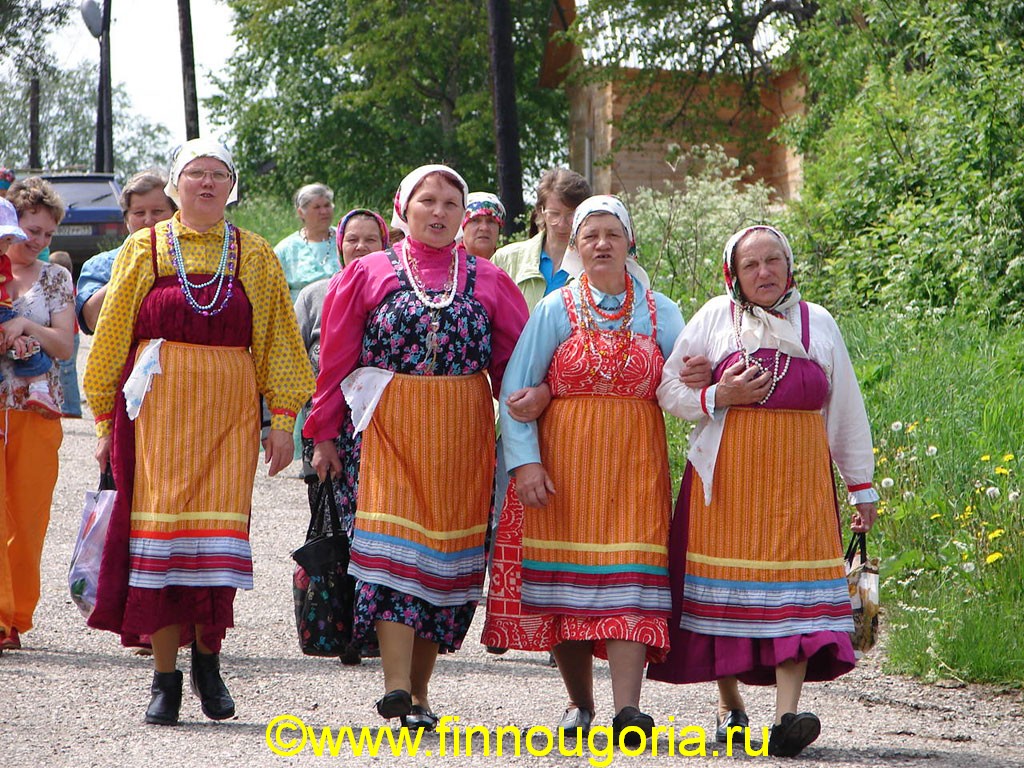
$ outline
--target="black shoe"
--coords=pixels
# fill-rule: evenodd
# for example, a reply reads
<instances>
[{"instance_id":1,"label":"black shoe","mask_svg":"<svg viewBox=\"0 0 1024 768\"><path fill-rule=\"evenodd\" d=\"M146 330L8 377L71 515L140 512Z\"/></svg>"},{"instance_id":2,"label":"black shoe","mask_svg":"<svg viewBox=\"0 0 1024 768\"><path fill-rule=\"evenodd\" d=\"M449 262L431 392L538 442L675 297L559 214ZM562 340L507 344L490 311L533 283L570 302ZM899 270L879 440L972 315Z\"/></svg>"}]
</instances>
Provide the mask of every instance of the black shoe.
<instances>
[{"instance_id":1,"label":"black shoe","mask_svg":"<svg viewBox=\"0 0 1024 768\"><path fill-rule=\"evenodd\" d=\"M495 655L502 655L508 652L508 650L510 649L496 646L486 646L487 653Z\"/></svg>"},{"instance_id":2,"label":"black shoe","mask_svg":"<svg viewBox=\"0 0 1024 768\"><path fill-rule=\"evenodd\" d=\"M375 704L377 712L382 718L387 719L398 717L404 717L411 714L413 706L411 696L409 692L401 689L396 689L387 693L379 700Z\"/></svg>"},{"instance_id":3,"label":"black shoe","mask_svg":"<svg viewBox=\"0 0 1024 768\"><path fill-rule=\"evenodd\" d=\"M814 714L807 712L797 714L789 713L783 715L780 724L772 726L768 747L768 754L772 756L793 757L797 755L806 747L817 739L820 733L820 721Z\"/></svg>"},{"instance_id":4,"label":"black shoe","mask_svg":"<svg viewBox=\"0 0 1024 768\"><path fill-rule=\"evenodd\" d=\"M738 728L745 729L749 727L749 719L745 710L734 709L723 719L718 722L716 714L716 741L720 743L728 743L729 739L729 728ZM742 730L738 735L742 736Z\"/></svg>"},{"instance_id":5,"label":"black shoe","mask_svg":"<svg viewBox=\"0 0 1024 768\"><path fill-rule=\"evenodd\" d=\"M182 697L183 675L180 669L170 673L154 672L151 688L151 700L145 714L145 722L149 724L168 725L177 725Z\"/></svg>"},{"instance_id":6,"label":"black shoe","mask_svg":"<svg viewBox=\"0 0 1024 768\"><path fill-rule=\"evenodd\" d=\"M572 738L572 739L585 737L589 732L594 714L594 712L574 706L569 706L558 723L558 729L564 733L566 738Z\"/></svg>"},{"instance_id":7,"label":"black shoe","mask_svg":"<svg viewBox=\"0 0 1024 768\"><path fill-rule=\"evenodd\" d=\"M199 651L195 643L192 644L192 662L190 680L192 692L200 698L202 711L209 719L222 720L233 717L235 713L235 704L220 675L219 654L204 654Z\"/></svg>"},{"instance_id":8,"label":"black shoe","mask_svg":"<svg viewBox=\"0 0 1024 768\"><path fill-rule=\"evenodd\" d=\"M407 729L414 730L433 731L436 727L439 719L437 715L432 712L428 709L419 705L412 705L410 713L407 715L400 716L401 726Z\"/></svg>"},{"instance_id":9,"label":"black shoe","mask_svg":"<svg viewBox=\"0 0 1024 768\"><path fill-rule=\"evenodd\" d=\"M340 655L340 661L342 665L349 666L357 666L361 664L362 657L358 647L350 643Z\"/></svg>"},{"instance_id":10,"label":"black shoe","mask_svg":"<svg viewBox=\"0 0 1024 768\"><path fill-rule=\"evenodd\" d=\"M653 732L654 722L652 717L642 712L637 707L626 706L613 719L612 725L613 733L613 742L620 747L623 745L631 747L639 746L643 740L642 734L649 738ZM627 728L638 729L640 733L635 730L631 730L627 733L623 733Z\"/></svg>"}]
</instances>

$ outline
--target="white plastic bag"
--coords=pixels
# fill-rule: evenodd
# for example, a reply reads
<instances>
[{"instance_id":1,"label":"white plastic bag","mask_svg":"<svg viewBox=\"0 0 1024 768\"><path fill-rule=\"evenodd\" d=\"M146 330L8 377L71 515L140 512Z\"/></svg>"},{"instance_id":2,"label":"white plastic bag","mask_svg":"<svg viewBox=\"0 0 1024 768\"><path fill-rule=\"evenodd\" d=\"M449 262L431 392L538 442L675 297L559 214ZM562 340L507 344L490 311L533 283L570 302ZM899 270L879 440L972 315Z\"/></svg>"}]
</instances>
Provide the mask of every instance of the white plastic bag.
<instances>
[{"instance_id":1,"label":"white plastic bag","mask_svg":"<svg viewBox=\"0 0 1024 768\"><path fill-rule=\"evenodd\" d=\"M879 559L867 557L865 534L861 533L853 536L845 557L847 574L848 589L851 601L855 630L850 634L852 644L855 651L865 652L873 648L877 641L879 629Z\"/></svg>"},{"instance_id":2,"label":"white plastic bag","mask_svg":"<svg viewBox=\"0 0 1024 768\"><path fill-rule=\"evenodd\" d=\"M95 607L98 581L103 548L116 494L112 488L113 482L109 475L104 474L99 490L86 492L82 518L69 570L68 580L71 597L85 618L89 617Z\"/></svg>"}]
</instances>

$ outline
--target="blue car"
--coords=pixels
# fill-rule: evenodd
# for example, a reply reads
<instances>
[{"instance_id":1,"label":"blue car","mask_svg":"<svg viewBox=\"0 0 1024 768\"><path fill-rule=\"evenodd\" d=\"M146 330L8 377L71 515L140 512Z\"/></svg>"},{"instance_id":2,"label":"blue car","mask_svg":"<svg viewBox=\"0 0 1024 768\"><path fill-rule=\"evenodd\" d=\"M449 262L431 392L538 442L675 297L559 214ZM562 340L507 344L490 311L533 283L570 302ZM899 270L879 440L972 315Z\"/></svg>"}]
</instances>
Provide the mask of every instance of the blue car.
<instances>
[{"instance_id":1,"label":"blue car","mask_svg":"<svg viewBox=\"0 0 1024 768\"><path fill-rule=\"evenodd\" d=\"M120 244L128 234L119 202L121 189L112 174L89 173L69 174L43 175L64 201L66 213L54 236L50 247L51 251L64 250L70 254L76 276L83 262L100 252L113 248Z\"/></svg>"}]
</instances>

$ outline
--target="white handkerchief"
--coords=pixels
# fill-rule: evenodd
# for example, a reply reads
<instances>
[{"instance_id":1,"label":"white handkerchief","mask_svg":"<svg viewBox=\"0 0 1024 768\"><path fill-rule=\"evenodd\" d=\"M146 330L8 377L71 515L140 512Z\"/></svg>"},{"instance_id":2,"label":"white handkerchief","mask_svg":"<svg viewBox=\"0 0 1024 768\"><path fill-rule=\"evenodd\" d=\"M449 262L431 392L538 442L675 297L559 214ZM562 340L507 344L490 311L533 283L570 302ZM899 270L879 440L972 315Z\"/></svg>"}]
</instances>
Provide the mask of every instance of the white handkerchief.
<instances>
[{"instance_id":1,"label":"white handkerchief","mask_svg":"<svg viewBox=\"0 0 1024 768\"><path fill-rule=\"evenodd\" d=\"M384 391L394 376L394 372L374 367L363 367L356 369L343 380L341 384L342 392L350 408L356 435L363 431L368 425Z\"/></svg>"},{"instance_id":2,"label":"white handkerchief","mask_svg":"<svg viewBox=\"0 0 1024 768\"><path fill-rule=\"evenodd\" d=\"M151 389L153 376L162 373L160 362L160 348L164 340L160 338L151 341L137 358L134 367L123 388L126 400L126 407L128 416L132 421L137 418L146 395Z\"/></svg>"}]
</instances>

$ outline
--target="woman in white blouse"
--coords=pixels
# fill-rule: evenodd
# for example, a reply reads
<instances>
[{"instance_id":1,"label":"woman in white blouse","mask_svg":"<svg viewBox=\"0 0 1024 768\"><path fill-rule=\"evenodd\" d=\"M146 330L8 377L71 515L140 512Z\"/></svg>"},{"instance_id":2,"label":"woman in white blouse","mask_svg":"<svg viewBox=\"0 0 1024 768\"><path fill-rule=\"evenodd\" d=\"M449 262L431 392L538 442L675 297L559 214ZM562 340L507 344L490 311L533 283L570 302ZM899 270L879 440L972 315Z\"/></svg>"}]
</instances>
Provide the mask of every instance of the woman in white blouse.
<instances>
[{"instance_id":1,"label":"woman in white blouse","mask_svg":"<svg viewBox=\"0 0 1024 768\"><path fill-rule=\"evenodd\" d=\"M754 226L733 235L724 251L726 294L708 301L686 326L665 365L657 397L669 413L698 423L690 437L689 459L673 522L670 549L673 597L670 658L650 669L649 677L677 684L717 680L720 694L716 737L722 741L749 724L737 682L777 685L776 713L767 751L775 756L795 756L818 737L821 723L813 713L797 711L802 682L834 679L852 669L856 660L848 635L853 626L843 564L841 522L832 475L832 462L836 463L854 505L851 529L866 532L875 521L877 494L872 487L873 457L869 425L850 359L835 320L823 307L802 301L792 276L793 253L784 235L770 226ZM711 386L691 390L679 379L686 360L703 354L715 368Z\"/></svg>"}]
</instances>

